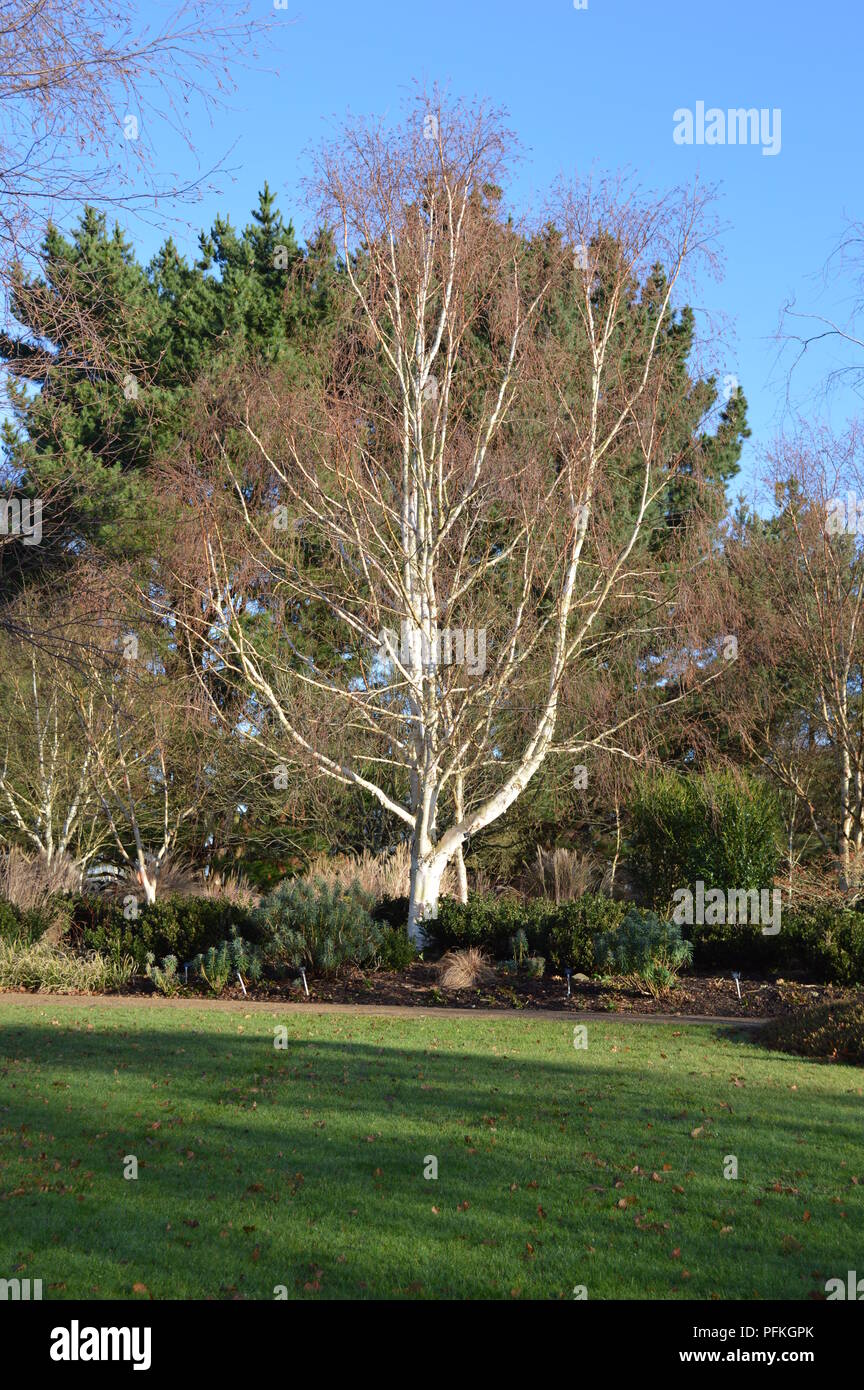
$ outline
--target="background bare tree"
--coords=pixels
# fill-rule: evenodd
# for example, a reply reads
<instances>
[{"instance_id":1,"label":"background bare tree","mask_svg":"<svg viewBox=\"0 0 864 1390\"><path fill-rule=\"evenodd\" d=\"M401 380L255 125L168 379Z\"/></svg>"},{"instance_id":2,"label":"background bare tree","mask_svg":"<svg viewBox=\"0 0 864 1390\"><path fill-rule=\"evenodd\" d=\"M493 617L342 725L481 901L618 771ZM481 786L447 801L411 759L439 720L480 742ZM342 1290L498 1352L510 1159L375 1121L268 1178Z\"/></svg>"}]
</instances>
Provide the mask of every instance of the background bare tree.
<instances>
[{"instance_id":1,"label":"background bare tree","mask_svg":"<svg viewBox=\"0 0 864 1390\"><path fill-rule=\"evenodd\" d=\"M234 0L181 0L145 19L132 0L0 0L0 291L2 301L0 385L5 389L23 365L25 377L44 387L51 366L58 366L48 341L78 344L79 360L62 365L121 384L130 380L127 345L104 335L104 316L94 316L60 273L41 293L40 311L47 316L47 336L19 335L12 304L24 292L28 274L39 261L48 228L79 214L86 203L161 220L198 196L209 171L199 169L191 118L207 119L233 90L236 67L256 60L255 42L279 20L272 10L257 14ZM0 578L31 562L18 521L9 511L34 502L19 495L20 474L4 471L0 481L4 524L0 529ZM170 174L160 156L160 137L180 135L197 166L194 176ZM34 503L45 513L46 543L62 528L66 498L62 480ZM37 621L28 634L36 643L62 645L58 636ZM9 614L2 614L0 628L11 631Z\"/></svg>"},{"instance_id":2,"label":"background bare tree","mask_svg":"<svg viewBox=\"0 0 864 1390\"><path fill-rule=\"evenodd\" d=\"M844 384L860 394L864 381L864 222L854 219L849 221L823 268L821 294L831 294L830 305L820 311L817 298L813 307L800 307L794 298L783 305L778 333L780 352L788 367L787 394L791 393L792 384L797 370L804 360L816 357L824 364L824 389L829 391Z\"/></svg>"},{"instance_id":3,"label":"background bare tree","mask_svg":"<svg viewBox=\"0 0 864 1390\"><path fill-rule=\"evenodd\" d=\"M860 887L864 839L864 611L864 513L859 526L856 500L864 500L864 456L859 426L839 438L826 429L801 428L773 448L766 473L780 511L768 522L755 520L726 548L731 574L742 600L741 662L737 681L724 689L728 719L747 754L785 790L790 838L802 822L837 864L844 889Z\"/></svg>"},{"instance_id":4,"label":"background bare tree","mask_svg":"<svg viewBox=\"0 0 864 1390\"><path fill-rule=\"evenodd\" d=\"M231 67L254 58L253 45L273 16L250 16L249 7L226 0L181 0L155 24L143 24L140 7L126 0L0 0L0 263L5 269L36 251L47 224L79 211L85 201L142 210L169 195L173 202L195 193L198 179L177 180L156 167L156 132L169 126L184 137L191 152L196 147L188 127L188 108L198 100L204 116L232 89Z\"/></svg>"},{"instance_id":5,"label":"background bare tree","mask_svg":"<svg viewBox=\"0 0 864 1390\"><path fill-rule=\"evenodd\" d=\"M192 831L211 789L215 767L212 720L198 684L177 660L173 645L164 633L139 620L134 611L124 614L119 598L112 613L103 589L99 635L78 657L84 678L77 692L77 717L90 768L94 796L98 799L104 836L147 902L155 901L162 881L182 845L183 834Z\"/></svg>"},{"instance_id":6,"label":"background bare tree","mask_svg":"<svg viewBox=\"0 0 864 1390\"><path fill-rule=\"evenodd\" d=\"M80 663L57 660L54 653L12 631L0 634L0 660L3 670L0 704L3 732L0 741L0 834L9 846L18 844L32 855L35 850L48 869L59 856L68 858L81 873L100 850L107 835L93 780L93 753L84 736L79 717L79 704L93 716L95 693L83 682ZM14 614L22 630L30 633L40 625L64 632L68 644L83 652L89 639L86 623L74 605L41 591L23 594Z\"/></svg>"}]
</instances>

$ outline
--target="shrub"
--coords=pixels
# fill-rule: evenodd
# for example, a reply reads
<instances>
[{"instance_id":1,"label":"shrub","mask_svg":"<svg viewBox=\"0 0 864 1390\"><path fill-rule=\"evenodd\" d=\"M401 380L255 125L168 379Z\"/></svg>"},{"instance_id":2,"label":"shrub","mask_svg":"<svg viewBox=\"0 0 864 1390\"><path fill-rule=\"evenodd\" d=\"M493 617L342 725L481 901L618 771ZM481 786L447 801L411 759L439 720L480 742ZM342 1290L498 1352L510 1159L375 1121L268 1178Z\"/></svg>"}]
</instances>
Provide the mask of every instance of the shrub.
<instances>
[{"instance_id":1,"label":"shrub","mask_svg":"<svg viewBox=\"0 0 864 1390\"><path fill-rule=\"evenodd\" d=\"M59 944L71 923L71 909L67 898L47 899L36 907L24 909L11 902L0 899L0 939L35 942L50 932L55 944Z\"/></svg>"},{"instance_id":2,"label":"shrub","mask_svg":"<svg viewBox=\"0 0 864 1390\"><path fill-rule=\"evenodd\" d=\"M230 938L210 947L207 951L196 956L190 964L190 969L204 981L211 993L221 995L231 978L238 974L253 982L261 979L262 969L261 953L238 936L235 929Z\"/></svg>"},{"instance_id":3,"label":"shrub","mask_svg":"<svg viewBox=\"0 0 864 1390\"><path fill-rule=\"evenodd\" d=\"M523 927L518 927L510 940L511 956L517 963L521 967L524 963L529 953L529 947L527 935Z\"/></svg>"},{"instance_id":4,"label":"shrub","mask_svg":"<svg viewBox=\"0 0 864 1390\"><path fill-rule=\"evenodd\" d=\"M620 923L626 910L623 904L600 894L589 894L577 901L560 905L546 920L545 940L543 944L547 958L554 969L560 973L568 966L575 972L591 974L595 967L595 941L600 934L615 929Z\"/></svg>"},{"instance_id":5,"label":"shrub","mask_svg":"<svg viewBox=\"0 0 864 1390\"><path fill-rule=\"evenodd\" d=\"M638 875L647 901L662 911L669 907L675 889L691 887L700 879L707 888L761 889L772 885L780 854L780 822L775 794L759 779L729 771L699 775L665 772L641 780L632 807L631 862Z\"/></svg>"},{"instance_id":6,"label":"shrub","mask_svg":"<svg viewBox=\"0 0 864 1390\"><path fill-rule=\"evenodd\" d=\"M397 971L405 969L415 961L417 954L415 945L408 936L404 927L382 927L381 941L376 951L375 965L380 969Z\"/></svg>"},{"instance_id":7,"label":"shrub","mask_svg":"<svg viewBox=\"0 0 864 1390\"><path fill-rule=\"evenodd\" d=\"M492 986L495 981L495 974L484 954L474 947L445 954L438 966L438 982L444 988L456 990L481 986Z\"/></svg>"},{"instance_id":8,"label":"shrub","mask_svg":"<svg viewBox=\"0 0 864 1390\"><path fill-rule=\"evenodd\" d=\"M781 920L781 932L775 936L764 936L759 925L749 923L733 924L699 924L682 926L682 933L692 943L694 967L701 971L716 969L726 970L741 969L763 972L779 971L787 967L789 946L787 918L784 914Z\"/></svg>"},{"instance_id":9,"label":"shrub","mask_svg":"<svg viewBox=\"0 0 864 1390\"><path fill-rule=\"evenodd\" d=\"M271 892L286 875L302 867L299 861L294 865L294 855L288 855L288 862L257 858L244 857L242 863L242 879L247 883L258 900L254 906L260 905L261 896Z\"/></svg>"},{"instance_id":10,"label":"shrub","mask_svg":"<svg viewBox=\"0 0 864 1390\"><path fill-rule=\"evenodd\" d=\"M136 918L127 918L120 903L105 898L80 896L72 900L72 930L76 944L109 954L115 959L131 954L140 970L144 969L149 952L158 960L174 954L182 963L226 939L235 927L245 938L255 941L257 933L255 915L221 898L175 896L159 899L153 904L141 903Z\"/></svg>"},{"instance_id":11,"label":"shrub","mask_svg":"<svg viewBox=\"0 0 864 1390\"><path fill-rule=\"evenodd\" d=\"M217 946L211 946L206 952L195 957L189 966L193 973L203 980L210 992L215 995L221 995L233 973L232 964L226 943L222 942Z\"/></svg>"},{"instance_id":12,"label":"shrub","mask_svg":"<svg viewBox=\"0 0 864 1390\"><path fill-rule=\"evenodd\" d=\"M18 940L21 935L21 914L12 903L4 899L0 899L0 941Z\"/></svg>"},{"instance_id":13,"label":"shrub","mask_svg":"<svg viewBox=\"0 0 864 1390\"><path fill-rule=\"evenodd\" d=\"M864 1064L864 1003L856 1000L821 1004L794 1014L770 1021L758 1034L758 1042L775 1050L836 1061Z\"/></svg>"},{"instance_id":14,"label":"shrub","mask_svg":"<svg viewBox=\"0 0 864 1390\"><path fill-rule=\"evenodd\" d=\"M178 966L177 956L168 955L163 961L161 966L155 964L155 958L151 952L147 956L145 972L150 979L157 991L167 997L173 996L179 993L182 983L177 974Z\"/></svg>"},{"instance_id":15,"label":"shrub","mask_svg":"<svg viewBox=\"0 0 864 1390\"><path fill-rule=\"evenodd\" d=\"M375 921L393 928L401 928L404 936L407 926L410 900L408 896L384 896L377 901L371 911L371 915Z\"/></svg>"},{"instance_id":16,"label":"shrub","mask_svg":"<svg viewBox=\"0 0 864 1390\"><path fill-rule=\"evenodd\" d=\"M263 902L255 915L262 934L265 962L279 972L288 967L309 967L323 974L333 974L345 966L366 964L374 959L384 940L384 930L371 916L372 898L355 884L346 888L336 884L293 879L282 882Z\"/></svg>"},{"instance_id":17,"label":"shrub","mask_svg":"<svg viewBox=\"0 0 864 1390\"><path fill-rule=\"evenodd\" d=\"M116 960L91 952L77 953L44 942L2 941L0 945L0 988L38 990L63 994L80 992L97 993L119 989L128 984L135 970L134 960L129 956Z\"/></svg>"},{"instance_id":18,"label":"shrub","mask_svg":"<svg viewBox=\"0 0 864 1390\"><path fill-rule=\"evenodd\" d=\"M531 956L526 959L524 963L524 969L530 978L538 979L542 978L545 972L545 959L540 956Z\"/></svg>"},{"instance_id":19,"label":"shrub","mask_svg":"<svg viewBox=\"0 0 864 1390\"><path fill-rule=\"evenodd\" d=\"M850 909L839 910L828 902L784 911L781 918L781 931L776 935L763 935L758 925L700 924L683 929L694 945L694 965L698 970L743 968L769 972L801 972L813 981L852 985L864 982L864 914Z\"/></svg>"},{"instance_id":20,"label":"shrub","mask_svg":"<svg viewBox=\"0 0 864 1390\"><path fill-rule=\"evenodd\" d=\"M653 913L631 908L615 930L601 935L595 943L595 958L599 967L626 978L637 987L644 983L654 996L672 987L681 968L692 960L692 945L682 938L680 926Z\"/></svg>"},{"instance_id":21,"label":"shrub","mask_svg":"<svg viewBox=\"0 0 864 1390\"><path fill-rule=\"evenodd\" d=\"M533 899L523 902L514 899L472 896L466 905L442 899L437 919L426 924L426 937L441 950L475 947L498 959L518 957L514 938L519 932L519 955L543 956L559 971L568 966L588 974L594 967L594 940L599 933L617 926L624 914L625 906L601 894L587 894L575 901L557 904L547 899Z\"/></svg>"},{"instance_id":22,"label":"shrub","mask_svg":"<svg viewBox=\"0 0 864 1390\"><path fill-rule=\"evenodd\" d=\"M437 918L423 924L426 941L442 951L474 947L496 958L505 956L510 948L510 938L518 928L523 931L530 949L542 947L540 925L544 908L551 906L541 900L523 903L515 899L470 895L466 905L450 899L440 899Z\"/></svg>"},{"instance_id":23,"label":"shrub","mask_svg":"<svg viewBox=\"0 0 864 1390\"><path fill-rule=\"evenodd\" d=\"M813 904L808 907L784 913L781 920L781 931L775 940L782 942L783 967L801 969L813 980L849 985L864 983L864 914L850 910L837 910L829 904Z\"/></svg>"}]
</instances>

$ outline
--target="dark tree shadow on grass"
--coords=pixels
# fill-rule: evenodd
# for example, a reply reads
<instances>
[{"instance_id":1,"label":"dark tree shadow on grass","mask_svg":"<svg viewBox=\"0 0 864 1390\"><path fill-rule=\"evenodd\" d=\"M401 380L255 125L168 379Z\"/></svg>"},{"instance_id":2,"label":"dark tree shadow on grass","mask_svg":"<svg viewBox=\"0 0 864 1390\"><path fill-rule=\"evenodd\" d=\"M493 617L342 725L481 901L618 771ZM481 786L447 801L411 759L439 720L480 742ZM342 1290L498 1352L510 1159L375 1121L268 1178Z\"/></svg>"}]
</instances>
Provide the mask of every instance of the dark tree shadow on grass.
<instances>
[{"instance_id":1,"label":"dark tree shadow on grass","mask_svg":"<svg viewBox=\"0 0 864 1390\"><path fill-rule=\"evenodd\" d=\"M271 1297L280 1284L294 1297L568 1297L574 1284L587 1283L590 1297L805 1297L825 1279L860 1264L861 1189L849 1186L852 1156L860 1151L861 1098L810 1065L808 1087L827 1077L817 1104L804 1105L785 1079L808 1065L725 1039L716 1075L702 1076L688 1040L659 1066L670 1040L643 1033L613 1064L606 1049L577 1053L563 1024L560 1061L526 1054L524 1034L508 1056L424 1044L396 1046L350 1038L289 1037L287 1050L274 1050L272 1033L107 1026L95 1031L20 1023L5 1027L0 1042L0 1278L15 1271L43 1278L50 1297L128 1296L137 1282L158 1297ZM741 1180L723 1180L723 1159L732 1152L740 1158ZM123 1157L138 1157L138 1181L123 1181ZM438 1180L422 1176L429 1155L438 1158ZM741 1067L752 1075L741 1090L730 1079Z\"/></svg>"}]
</instances>

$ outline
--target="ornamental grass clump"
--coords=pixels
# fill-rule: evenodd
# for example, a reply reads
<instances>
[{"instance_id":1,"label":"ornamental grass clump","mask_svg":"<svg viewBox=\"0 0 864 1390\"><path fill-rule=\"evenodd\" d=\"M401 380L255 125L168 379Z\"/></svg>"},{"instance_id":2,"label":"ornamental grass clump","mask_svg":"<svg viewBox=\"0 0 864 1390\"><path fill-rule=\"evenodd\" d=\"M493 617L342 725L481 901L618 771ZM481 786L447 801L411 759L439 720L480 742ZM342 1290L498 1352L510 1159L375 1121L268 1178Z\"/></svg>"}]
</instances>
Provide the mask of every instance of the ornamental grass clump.
<instances>
[{"instance_id":1,"label":"ornamental grass clump","mask_svg":"<svg viewBox=\"0 0 864 1390\"><path fill-rule=\"evenodd\" d=\"M129 984L135 969L134 961L130 956L114 959L92 952L71 952L43 940L30 942L19 940L0 940L0 988L32 990L63 994L80 993L102 993L120 989Z\"/></svg>"},{"instance_id":2,"label":"ornamental grass clump","mask_svg":"<svg viewBox=\"0 0 864 1390\"><path fill-rule=\"evenodd\" d=\"M446 953L438 964L438 982L444 988L454 990L495 985L495 975L485 955L475 947Z\"/></svg>"}]
</instances>

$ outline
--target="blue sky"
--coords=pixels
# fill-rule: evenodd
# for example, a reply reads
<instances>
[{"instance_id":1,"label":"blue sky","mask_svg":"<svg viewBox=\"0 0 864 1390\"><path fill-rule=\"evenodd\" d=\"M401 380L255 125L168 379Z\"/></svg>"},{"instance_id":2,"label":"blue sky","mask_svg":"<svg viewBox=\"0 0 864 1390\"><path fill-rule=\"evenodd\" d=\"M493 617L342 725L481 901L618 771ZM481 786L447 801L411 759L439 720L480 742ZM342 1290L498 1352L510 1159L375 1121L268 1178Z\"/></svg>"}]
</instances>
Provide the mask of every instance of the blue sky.
<instances>
[{"instance_id":1,"label":"blue sky","mask_svg":"<svg viewBox=\"0 0 864 1390\"><path fill-rule=\"evenodd\" d=\"M273 10L278 36L257 67L239 71L239 90L210 126L193 117L198 159L203 168L228 154L220 194L209 193L185 216L196 226L208 225L218 210L243 225L266 177L301 234L307 231L299 188L308 150L348 111L396 116L414 81L446 84L453 95L483 96L508 109L511 124L526 149L510 201L537 206L556 175L628 168L646 188L665 189L698 177L718 189L723 276L695 284L689 298L698 312L710 366L738 377L749 400L753 438L747 448L742 484L748 491L760 451L783 422L787 379L775 339L781 307L793 295L800 306L842 314L850 283L827 291L820 274L849 217L864 217L860 188L862 8L852 0L719 0L588 0L587 10L575 10L573 0L337 0L305 5L288 0L289 10ZM673 141L673 112L701 101L708 107L781 109L781 151L772 157L755 145L682 146ZM841 354L824 347L793 379L793 403L826 410L812 395ZM186 174L195 172L191 154L161 132L154 142L159 159ZM841 392L830 403L831 418L839 425L856 409L857 399ZM131 227L142 253L149 254L158 239L149 228ZM175 239L191 253L196 242L191 230ZM148 0L142 12L165 12Z\"/></svg>"}]
</instances>

